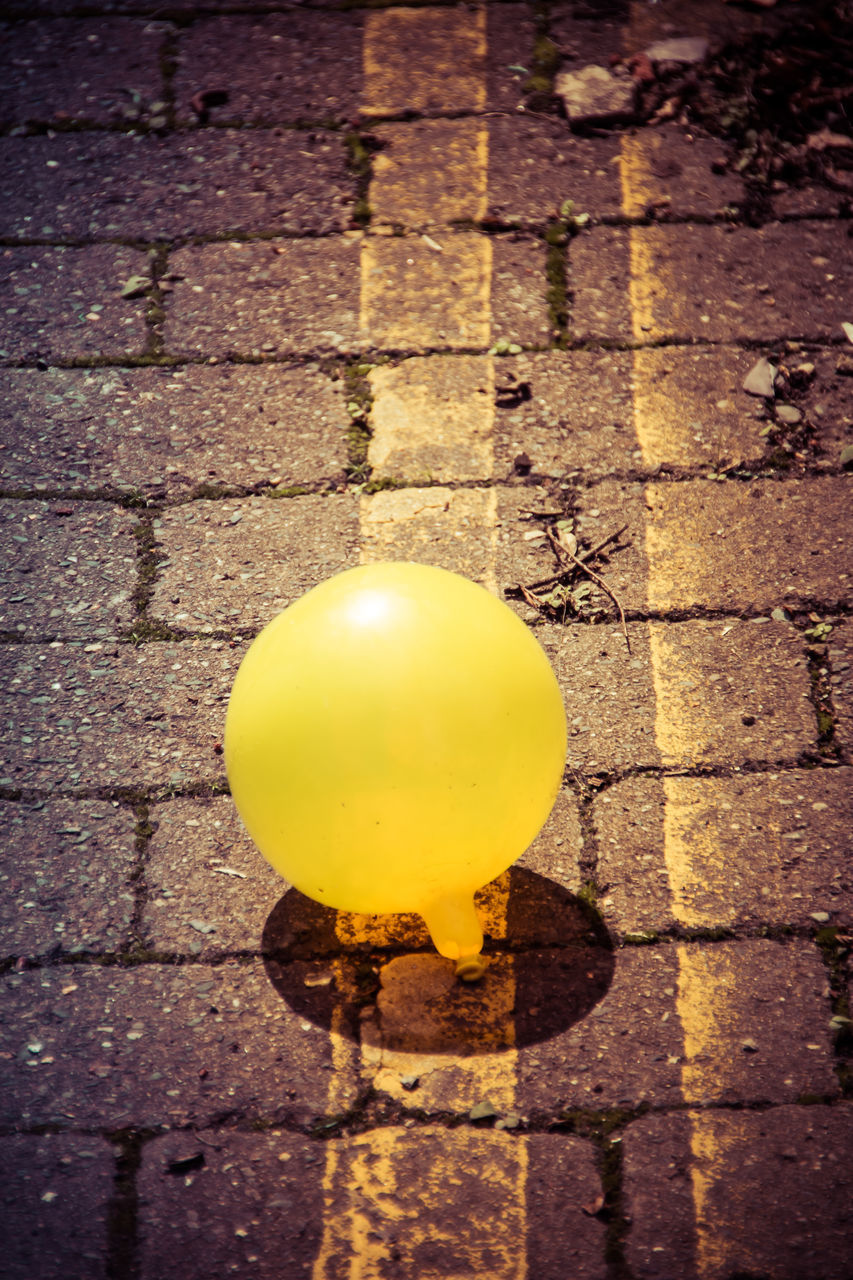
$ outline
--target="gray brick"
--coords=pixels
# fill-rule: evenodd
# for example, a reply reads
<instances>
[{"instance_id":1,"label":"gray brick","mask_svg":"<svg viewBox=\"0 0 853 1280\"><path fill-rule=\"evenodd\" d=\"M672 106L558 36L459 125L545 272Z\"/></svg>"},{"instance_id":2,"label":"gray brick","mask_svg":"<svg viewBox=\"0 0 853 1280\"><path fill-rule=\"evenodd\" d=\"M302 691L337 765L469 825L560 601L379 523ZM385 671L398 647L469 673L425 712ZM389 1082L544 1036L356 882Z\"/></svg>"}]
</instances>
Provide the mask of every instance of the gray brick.
<instances>
[{"instance_id":1,"label":"gray brick","mask_svg":"<svg viewBox=\"0 0 853 1280\"><path fill-rule=\"evenodd\" d=\"M0 902L0 955L32 957L54 952L116 951L128 946L135 896L132 876L135 869L135 814L115 803L93 800L47 800L27 804L9 803L0 804L0 841L14 853L0 871L3 893Z\"/></svg>"},{"instance_id":2,"label":"gray brick","mask_svg":"<svg viewBox=\"0 0 853 1280\"><path fill-rule=\"evenodd\" d=\"M3 248L0 252L0 296L7 321L0 359L32 361L40 357L47 360L140 355L146 350L146 298L122 298L122 290L132 276L148 277L149 269L148 255L133 249L111 245L94 245L82 248L52 247Z\"/></svg>"},{"instance_id":3,"label":"gray brick","mask_svg":"<svg viewBox=\"0 0 853 1280\"><path fill-rule=\"evenodd\" d=\"M132 596L137 574L137 546L133 535L138 521L129 513L106 504L0 500L0 587L5 598L0 606L0 630L25 636L42 635L88 639L110 637L129 626L133 615Z\"/></svg>"}]
</instances>

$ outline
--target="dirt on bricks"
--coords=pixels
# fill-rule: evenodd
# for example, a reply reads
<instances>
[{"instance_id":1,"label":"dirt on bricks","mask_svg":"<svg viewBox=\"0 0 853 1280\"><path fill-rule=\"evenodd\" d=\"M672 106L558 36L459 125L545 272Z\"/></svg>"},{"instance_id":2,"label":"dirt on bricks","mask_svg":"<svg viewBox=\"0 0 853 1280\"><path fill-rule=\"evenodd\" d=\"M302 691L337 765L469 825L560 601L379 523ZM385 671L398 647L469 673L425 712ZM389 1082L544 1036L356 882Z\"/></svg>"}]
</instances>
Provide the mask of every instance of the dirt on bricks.
<instances>
[{"instance_id":1,"label":"dirt on bricks","mask_svg":"<svg viewBox=\"0 0 853 1280\"><path fill-rule=\"evenodd\" d=\"M0 1233L9 1280L207 1280L213 1276L508 1280L847 1280L851 1231L853 831L853 494L853 144L850 90L836 73L853 41L850 0L762 3L385 3L6 0L0 7L0 890ZM564 776L550 819L516 864L477 894L488 966L479 983L459 983L416 915L359 917L308 900L261 859L229 797L223 754L224 711L242 656L266 622L316 584L348 567L410 559L462 573L503 598L541 643L559 679L569 731ZM619 109L561 97L566 75L619 87Z\"/></svg>"}]
</instances>

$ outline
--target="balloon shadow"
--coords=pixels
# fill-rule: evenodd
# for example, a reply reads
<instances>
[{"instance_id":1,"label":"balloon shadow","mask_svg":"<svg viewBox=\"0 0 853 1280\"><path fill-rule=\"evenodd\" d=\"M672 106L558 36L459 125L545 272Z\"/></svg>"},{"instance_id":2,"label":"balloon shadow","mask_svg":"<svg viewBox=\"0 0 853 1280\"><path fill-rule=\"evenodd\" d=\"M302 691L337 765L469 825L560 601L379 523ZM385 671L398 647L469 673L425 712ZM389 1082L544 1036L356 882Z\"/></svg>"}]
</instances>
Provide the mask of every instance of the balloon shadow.
<instances>
[{"instance_id":1,"label":"balloon shadow","mask_svg":"<svg viewBox=\"0 0 853 1280\"><path fill-rule=\"evenodd\" d=\"M609 989L615 966L613 944L599 913L560 885L524 867L517 867L478 895L490 964L482 981L470 985L455 980L452 964L435 953L419 915L353 916L326 908L291 888L274 906L263 929L262 951L269 980L284 1001L297 1015L358 1041L366 1024L378 1014L385 1048L411 1052L490 1052L503 1047L530 1045L553 1037L586 1017Z\"/></svg>"}]
</instances>

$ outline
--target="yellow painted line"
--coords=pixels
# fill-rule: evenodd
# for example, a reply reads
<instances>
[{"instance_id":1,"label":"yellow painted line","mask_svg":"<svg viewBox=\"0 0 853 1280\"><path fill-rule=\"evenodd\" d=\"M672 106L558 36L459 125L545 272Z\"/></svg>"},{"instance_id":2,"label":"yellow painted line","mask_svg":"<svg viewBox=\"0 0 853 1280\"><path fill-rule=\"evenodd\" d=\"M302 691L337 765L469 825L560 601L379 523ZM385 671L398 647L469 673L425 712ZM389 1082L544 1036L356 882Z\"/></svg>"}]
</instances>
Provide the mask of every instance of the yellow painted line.
<instances>
[{"instance_id":1,"label":"yellow painted line","mask_svg":"<svg viewBox=\"0 0 853 1280\"><path fill-rule=\"evenodd\" d=\"M682 943L678 948L677 1008L683 1032L682 1092L687 1102L720 1096L726 1087L732 1053L731 1037L727 1033L735 988L727 951ZM702 688L700 683L695 717L682 683L691 673L676 669L663 623L649 625L651 665L656 698L655 734L664 768L692 758L701 711ZM695 1117L691 1118L692 1182L699 1280L711 1280L723 1274L718 1265L727 1225L709 1211L715 1181L727 1166L716 1128ZM673 914L682 925L693 926L704 923L701 912L691 903L689 890L699 850L687 846L696 836L685 829L677 779L665 779L664 860L669 876ZM662 279L656 268L650 237L642 227L629 227L629 289L633 340L644 345L663 335L655 323L656 299L680 286L674 278ZM634 418L637 437L646 464L651 463L674 435L677 443L679 427L669 428L662 421L660 390L649 379L655 362L634 351ZM655 195L655 182L651 168L657 143L648 132L622 136L620 159L623 214L638 217ZM625 40L626 52L640 51L660 35L660 14L633 0ZM648 599L666 596L667 560L656 553L655 533L647 519L645 536L649 570Z\"/></svg>"},{"instance_id":2,"label":"yellow painted line","mask_svg":"<svg viewBox=\"0 0 853 1280\"><path fill-rule=\"evenodd\" d=\"M449 356L443 359L409 359L396 366L378 366L368 375L373 398L371 414L372 435L367 456L374 475L419 481L488 480L494 474L495 377L493 356Z\"/></svg>"},{"instance_id":3,"label":"yellow painted line","mask_svg":"<svg viewBox=\"0 0 853 1280\"><path fill-rule=\"evenodd\" d=\"M368 197L373 226L386 224L408 228L447 224L464 220L481 221L487 209L488 131L477 119L427 121L377 128L376 135L383 148L374 155ZM436 182L437 161L441 180Z\"/></svg>"},{"instance_id":4,"label":"yellow painted line","mask_svg":"<svg viewBox=\"0 0 853 1280\"><path fill-rule=\"evenodd\" d=\"M370 12L366 15L363 49L364 86L362 112L371 115L389 115L405 111L428 112L480 112L486 105L485 61L487 44L485 6L472 9L393 9Z\"/></svg>"},{"instance_id":5,"label":"yellow painted line","mask_svg":"<svg viewBox=\"0 0 853 1280\"><path fill-rule=\"evenodd\" d=\"M425 489L389 490L361 498L361 538L360 563L369 563L384 560L412 560L435 565L472 578L497 595L496 553L498 534L496 490L453 490L435 486Z\"/></svg>"},{"instance_id":6,"label":"yellow painted line","mask_svg":"<svg viewBox=\"0 0 853 1280\"><path fill-rule=\"evenodd\" d=\"M374 1131L340 1143L331 1142L326 1171L333 1171L325 1189L324 1215L329 1227L314 1273L314 1280L384 1280L392 1274L417 1280L465 1280L476 1275L488 1280L527 1280L525 1203L517 1198L517 1186L526 1180L527 1152L525 1144L501 1134L439 1128L418 1131L395 1127Z\"/></svg>"},{"instance_id":7,"label":"yellow painted line","mask_svg":"<svg viewBox=\"0 0 853 1280\"><path fill-rule=\"evenodd\" d=\"M440 252L420 236L367 236L362 245L361 268L360 326L369 344L388 349L429 349L455 347L487 349L490 344L491 324L490 292L492 268L492 245L489 237L471 233L445 235Z\"/></svg>"},{"instance_id":8,"label":"yellow painted line","mask_svg":"<svg viewBox=\"0 0 853 1280\"><path fill-rule=\"evenodd\" d=\"M465 1126L455 1130L387 1128L328 1144L324 1184L324 1230L312 1280L380 1280L390 1273L449 1280L477 1274L493 1280L526 1280L526 1139L496 1132L485 1134ZM361 257L361 327L370 344L402 351L467 347L483 353L490 346L492 247L488 236L434 229L443 218L481 216L485 208L488 153L486 133L478 121L385 130L394 144L377 164L368 197L377 222L431 228L430 236L367 234ZM358 1050L362 1079L406 1106L460 1112L487 1098L499 1111L513 1110L517 1072L513 1013L516 991L512 956L500 957L476 986L460 988L450 963L431 952L414 950L384 964L375 1016L363 1022ZM369 463L378 473L416 480L489 480L493 473L494 369L489 356L415 358L370 372L373 398ZM484 6L471 9L396 9L366 14L364 43L365 113L480 111L485 105L486 22ZM431 483L428 487L384 490L360 499L360 561L414 560L454 569L497 591L498 510L496 489L448 489ZM410 920L339 915L336 928L341 947L387 945L419 927ZM506 935L508 876L485 894L486 925L492 935ZM418 1076L417 1092L405 1091L400 1077ZM440 137L449 144L442 149L426 146Z\"/></svg>"}]
</instances>

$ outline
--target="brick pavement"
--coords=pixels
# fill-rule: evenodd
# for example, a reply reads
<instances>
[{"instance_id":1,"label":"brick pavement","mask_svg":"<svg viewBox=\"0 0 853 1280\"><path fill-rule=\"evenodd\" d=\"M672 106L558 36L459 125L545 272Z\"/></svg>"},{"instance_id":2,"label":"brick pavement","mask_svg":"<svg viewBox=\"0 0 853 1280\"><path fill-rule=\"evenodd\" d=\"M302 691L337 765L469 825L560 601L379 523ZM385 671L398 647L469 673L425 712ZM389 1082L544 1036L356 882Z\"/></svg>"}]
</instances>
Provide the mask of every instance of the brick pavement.
<instances>
[{"instance_id":1,"label":"brick pavement","mask_svg":"<svg viewBox=\"0 0 853 1280\"><path fill-rule=\"evenodd\" d=\"M674 121L573 131L547 108L556 50L565 67L605 64L673 34L742 40L785 28L789 5L516 3L412 8L302 4L5 3L0 152L2 662L0 1120L4 1257L9 1276L161 1280L169 1275L647 1280L842 1280L849 1272L851 768L850 478L840 454L853 440L853 401L841 322L853 320L846 197L821 183L775 184L760 220L722 141ZM368 919L325 910L288 888L256 854L228 798L220 746L228 691L247 643L272 615L329 574L387 557L418 559L462 572L504 596L541 639L561 682L570 732L565 782L548 824L517 866L479 894L491 964L480 985L460 987L415 917ZM520 591L555 575L554 530L588 548L612 537L600 582L539 602ZM777 397L748 397L742 381L762 355L781 371Z\"/></svg>"}]
</instances>

